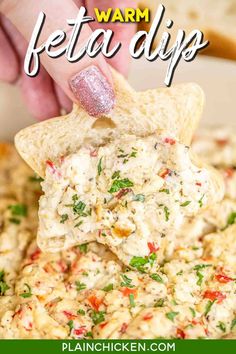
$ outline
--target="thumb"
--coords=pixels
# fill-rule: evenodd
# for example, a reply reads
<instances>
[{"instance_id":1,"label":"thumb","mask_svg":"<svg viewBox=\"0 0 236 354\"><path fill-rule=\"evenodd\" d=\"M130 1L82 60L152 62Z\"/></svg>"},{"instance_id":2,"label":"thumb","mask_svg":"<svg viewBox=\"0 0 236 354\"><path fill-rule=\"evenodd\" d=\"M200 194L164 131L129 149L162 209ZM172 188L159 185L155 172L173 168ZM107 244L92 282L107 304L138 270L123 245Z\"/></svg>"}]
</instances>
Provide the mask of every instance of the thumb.
<instances>
[{"instance_id":1,"label":"thumb","mask_svg":"<svg viewBox=\"0 0 236 354\"><path fill-rule=\"evenodd\" d=\"M79 61L72 64L63 56L56 59L48 57L44 52L41 56L41 60L47 71L73 102L78 102L90 115L97 116L110 112L114 105L115 100L110 70L103 57L100 53L96 58L92 58L85 56ZM38 16L41 10L45 13L46 19L38 41L38 45L44 43L53 32L59 29L65 29L67 25L66 19L71 19L76 17L78 12L78 7L74 4L73 0L49 0L43 0L39 1L31 0L23 0L19 1L13 0L2 0L0 9L11 21L29 42ZM88 24L83 24L79 37L78 46L82 47L91 35L92 31ZM61 45L66 46L65 42ZM57 49L61 48L58 45Z\"/></svg>"}]
</instances>

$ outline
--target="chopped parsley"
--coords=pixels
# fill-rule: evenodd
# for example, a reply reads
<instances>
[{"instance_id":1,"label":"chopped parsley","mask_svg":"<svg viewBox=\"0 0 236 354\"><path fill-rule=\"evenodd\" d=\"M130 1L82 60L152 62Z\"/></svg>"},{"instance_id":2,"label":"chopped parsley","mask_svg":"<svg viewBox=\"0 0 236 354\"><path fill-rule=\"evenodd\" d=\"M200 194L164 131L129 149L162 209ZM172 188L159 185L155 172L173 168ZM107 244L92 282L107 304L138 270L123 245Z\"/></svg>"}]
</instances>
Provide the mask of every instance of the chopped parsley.
<instances>
[{"instance_id":1,"label":"chopped parsley","mask_svg":"<svg viewBox=\"0 0 236 354\"><path fill-rule=\"evenodd\" d=\"M84 244L82 244L78 246L81 253L87 253L88 248L88 244L86 243Z\"/></svg>"},{"instance_id":2,"label":"chopped parsley","mask_svg":"<svg viewBox=\"0 0 236 354\"><path fill-rule=\"evenodd\" d=\"M102 157L101 157L98 164L97 168L98 174L98 176L100 176L102 171Z\"/></svg>"},{"instance_id":3,"label":"chopped parsley","mask_svg":"<svg viewBox=\"0 0 236 354\"><path fill-rule=\"evenodd\" d=\"M157 257L156 253L151 253L148 258L148 261L151 266L153 266L154 262L155 261Z\"/></svg>"},{"instance_id":4,"label":"chopped parsley","mask_svg":"<svg viewBox=\"0 0 236 354\"><path fill-rule=\"evenodd\" d=\"M105 315L104 317L105 312L103 311L93 311L91 315L92 320L95 325L99 324L105 321Z\"/></svg>"},{"instance_id":5,"label":"chopped parsley","mask_svg":"<svg viewBox=\"0 0 236 354\"><path fill-rule=\"evenodd\" d=\"M113 182L111 187L108 191L109 193L113 193L117 192L121 189L129 187L133 187L134 183L127 178L123 178L125 179L115 179Z\"/></svg>"},{"instance_id":6,"label":"chopped parsley","mask_svg":"<svg viewBox=\"0 0 236 354\"><path fill-rule=\"evenodd\" d=\"M70 334L73 329L74 327L74 322L71 320L66 324L69 326L70 332Z\"/></svg>"},{"instance_id":7,"label":"chopped parsley","mask_svg":"<svg viewBox=\"0 0 236 354\"><path fill-rule=\"evenodd\" d=\"M231 325L230 329L233 330L233 329L236 325L236 318L234 318L231 323Z\"/></svg>"},{"instance_id":8,"label":"chopped parsley","mask_svg":"<svg viewBox=\"0 0 236 354\"><path fill-rule=\"evenodd\" d=\"M169 217L170 213L168 207L166 206L164 206L165 220L166 222L169 221Z\"/></svg>"},{"instance_id":9,"label":"chopped parsley","mask_svg":"<svg viewBox=\"0 0 236 354\"><path fill-rule=\"evenodd\" d=\"M44 179L37 175L33 175L35 176L30 176L29 179L30 182L38 182L39 183L44 181Z\"/></svg>"},{"instance_id":10,"label":"chopped parsley","mask_svg":"<svg viewBox=\"0 0 236 354\"><path fill-rule=\"evenodd\" d=\"M5 277L5 273L3 269L1 272L0 270L0 296L1 296L5 295L5 293L9 288L9 287L5 281L4 279Z\"/></svg>"},{"instance_id":11,"label":"chopped parsley","mask_svg":"<svg viewBox=\"0 0 236 354\"><path fill-rule=\"evenodd\" d=\"M86 289L86 284L83 283L79 281L77 281L75 282L76 288L76 289L78 292L83 290Z\"/></svg>"},{"instance_id":12,"label":"chopped parsley","mask_svg":"<svg viewBox=\"0 0 236 354\"><path fill-rule=\"evenodd\" d=\"M198 277L197 284L199 286L201 286L204 278L204 276L200 271L200 270L213 266L210 264L197 264L199 265L195 265L193 268L195 271L196 269L196 276Z\"/></svg>"},{"instance_id":13,"label":"chopped parsley","mask_svg":"<svg viewBox=\"0 0 236 354\"><path fill-rule=\"evenodd\" d=\"M21 220L16 218L9 218L9 222L10 222L14 224L19 225L21 222Z\"/></svg>"},{"instance_id":14,"label":"chopped parsley","mask_svg":"<svg viewBox=\"0 0 236 354\"><path fill-rule=\"evenodd\" d=\"M170 194L170 190L168 189L162 189L158 192L169 194Z\"/></svg>"},{"instance_id":15,"label":"chopped parsley","mask_svg":"<svg viewBox=\"0 0 236 354\"><path fill-rule=\"evenodd\" d=\"M21 296L23 298L28 298L32 296L32 291L30 286L26 283L24 284L27 289L28 290L18 295Z\"/></svg>"},{"instance_id":16,"label":"chopped parsley","mask_svg":"<svg viewBox=\"0 0 236 354\"><path fill-rule=\"evenodd\" d=\"M64 224L67 219L68 221L68 214L65 214L61 215L61 218L60 223Z\"/></svg>"},{"instance_id":17,"label":"chopped parsley","mask_svg":"<svg viewBox=\"0 0 236 354\"><path fill-rule=\"evenodd\" d=\"M212 301L209 300L206 305L205 311L204 315L207 316L209 313L212 307L216 300Z\"/></svg>"},{"instance_id":18,"label":"chopped parsley","mask_svg":"<svg viewBox=\"0 0 236 354\"><path fill-rule=\"evenodd\" d=\"M185 207L189 205L191 202L192 201L185 201L184 203L180 204L181 207Z\"/></svg>"},{"instance_id":19,"label":"chopped parsley","mask_svg":"<svg viewBox=\"0 0 236 354\"><path fill-rule=\"evenodd\" d=\"M193 318L196 316L196 312L193 308L189 307L190 312L191 311Z\"/></svg>"},{"instance_id":20,"label":"chopped parsley","mask_svg":"<svg viewBox=\"0 0 236 354\"><path fill-rule=\"evenodd\" d=\"M83 309L79 309L77 312L77 314L84 315L85 315L85 311Z\"/></svg>"},{"instance_id":21,"label":"chopped parsley","mask_svg":"<svg viewBox=\"0 0 236 354\"><path fill-rule=\"evenodd\" d=\"M80 221L73 226L76 228L82 225L83 223L82 219L81 221Z\"/></svg>"},{"instance_id":22,"label":"chopped parsley","mask_svg":"<svg viewBox=\"0 0 236 354\"><path fill-rule=\"evenodd\" d=\"M102 290L106 292L109 292L113 290L114 288L113 284L109 284L102 289Z\"/></svg>"},{"instance_id":23,"label":"chopped parsley","mask_svg":"<svg viewBox=\"0 0 236 354\"><path fill-rule=\"evenodd\" d=\"M148 259L146 258L141 257L137 256L133 256L131 260L130 261L130 266L134 267L135 268L141 272L144 272L144 266L148 263Z\"/></svg>"},{"instance_id":24,"label":"chopped parsley","mask_svg":"<svg viewBox=\"0 0 236 354\"><path fill-rule=\"evenodd\" d=\"M79 198L77 194L74 194L72 198L73 203L71 204L65 205L68 207L72 207L73 213L79 216L76 218L82 217L86 217L90 215L92 211L91 208L86 211L86 205L83 201L79 200Z\"/></svg>"},{"instance_id":25,"label":"chopped parsley","mask_svg":"<svg viewBox=\"0 0 236 354\"><path fill-rule=\"evenodd\" d=\"M87 332L88 333L84 336L88 338L93 338L93 335L91 331Z\"/></svg>"},{"instance_id":26,"label":"chopped parsley","mask_svg":"<svg viewBox=\"0 0 236 354\"><path fill-rule=\"evenodd\" d=\"M218 327L224 334L226 331L226 326L224 322L220 321L219 321L218 325L215 327Z\"/></svg>"},{"instance_id":27,"label":"chopped parsley","mask_svg":"<svg viewBox=\"0 0 236 354\"><path fill-rule=\"evenodd\" d=\"M152 266L157 257L155 253L153 253L146 257L133 256L131 260L130 261L130 266L135 268L142 273L145 273L145 265L150 264Z\"/></svg>"},{"instance_id":28,"label":"chopped parsley","mask_svg":"<svg viewBox=\"0 0 236 354\"><path fill-rule=\"evenodd\" d=\"M134 294L129 294L129 298L130 304L131 307L135 307Z\"/></svg>"},{"instance_id":29,"label":"chopped parsley","mask_svg":"<svg viewBox=\"0 0 236 354\"><path fill-rule=\"evenodd\" d=\"M227 226L233 225L235 223L236 219L236 212L232 212L228 217L227 222Z\"/></svg>"},{"instance_id":30,"label":"chopped parsley","mask_svg":"<svg viewBox=\"0 0 236 354\"><path fill-rule=\"evenodd\" d=\"M123 287L129 288L133 288L136 286L132 285L132 279L128 278L125 274L121 274L121 277L123 281L121 282L120 286Z\"/></svg>"},{"instance_id":31,"label":"chopped parsley","mask_svg":"<svg viewBox=\"0 0 236 354\"><path fill-rule=\"evenodd\" d=\"M198 203L200 207L201 209L203 205L203 199L205 195L205 193L200 199L199 201L198 199Z\"/></svg>"},{"instance_id":32,"label":"chopped parsley","mask_svg":"<svg viewBox=\"0 0 236 354\"><path fill-rule=\"evenodd\" d=\"M133 198L134 201L144 202L145 200L145 196L142 194L136 194L138 195L134 195Z\"/></svg>"},{"instance_id":33,"label":"chopped parsley","mask_svg":"<svg viewBox=\"0 0 236 354\"><path fill-rule=\"evenodd\" d=\"M165 300L162 298L158 299L154 304L154 307L163 307L164 305Z\"/></svg>"},{"instance_id":34,"label":"chopped parsley","mask_svg":"<svg viewBox=\"0 0 236 354\"><path fill-rule=\"evenodd\" d=\"M199 265L195 265L193 269L196 270L200 270L205 268L210 267L213 265L211 264L197 264Z\"/></svg>"},{"instance_id":35,"label":"chopped parsley","mask_svg":"<svg viewBox=\"0 0 236 354\"><path fill-rule=\"evenodd\" d=\"M168 312L167 314L166 312L166 317L173 322L174 322L175 317L180 313L178 312Z\"/></svg>"},{"instance_id":36,"label":"chopped parsley","mask_svg":"<svg viewBox=\"0 0 236 354\"><path fill-rule=\"evenodd\" d=\"M115 171L112 176L112 179L115 179L120 177L120 171Z\"/></svg>"},{"instance_id":37,"label":"chopped parsley","mask_svg":"<svg viewBox=\"0 0 236 354\"><path fill-rule=\"evenodd\" d=\"M160 283L164 283L162 278L161 277L161 276L156 273L155 274L151 274L150 277L152 279Z\"/></svg>"},{"instance_id":38,"label":"chopped parsley","mask_svg":"<svg viewBox=\"0 0 236 354\"><path fill-rule=\"evenodd\" d=\"M184 275L183 274L183 270L181 270L175 274L177 275L178 276Z\"/></svg>"},{"instance_id":39,"label":"chopped parsley","mask_svg":"<svg viewBox=\"0 0 236 354\"><path fill-rule=\"evenodd\" d=\"M11 210L12 217L13 216L21 216L26 217L27 215L27 206L24 204L13 204L15 205L11 205L7 208Z\"/></svg>"},{"instance_id":40,"label":"chopped parsley","mask_svg":"<svg viewBox=\"0 0 236 354\"><path fill-rule=\"evenodd\" d=\"M199 286L201 286L204 278L204 276L198 269L196 272L196 276L198 277L197 284Z\"/></svg>"}]
</instances>

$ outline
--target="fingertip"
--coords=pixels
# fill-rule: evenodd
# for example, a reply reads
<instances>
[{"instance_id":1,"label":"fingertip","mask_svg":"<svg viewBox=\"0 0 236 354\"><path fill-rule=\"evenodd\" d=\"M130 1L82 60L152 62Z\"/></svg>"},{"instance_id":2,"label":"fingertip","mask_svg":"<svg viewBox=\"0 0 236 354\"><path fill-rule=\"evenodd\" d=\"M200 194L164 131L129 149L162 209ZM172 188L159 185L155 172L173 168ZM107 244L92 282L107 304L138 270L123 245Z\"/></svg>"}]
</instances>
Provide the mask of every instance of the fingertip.
<instances>
[{"instance_id":1,"label":"fingertip","mask_svg":"<svg viewBox=\"0 0 236 354\"><path fill-rule=\"evenodd\" d=\"M23 73L19 82L20 87L22 92L23 98L29 111L36 120L44 120L50 118L55 117L60 115L60 108L54 89L53 84L51 79L46 72L38 74L40 75L32 79Z\"/></svg>"}]
</instances>

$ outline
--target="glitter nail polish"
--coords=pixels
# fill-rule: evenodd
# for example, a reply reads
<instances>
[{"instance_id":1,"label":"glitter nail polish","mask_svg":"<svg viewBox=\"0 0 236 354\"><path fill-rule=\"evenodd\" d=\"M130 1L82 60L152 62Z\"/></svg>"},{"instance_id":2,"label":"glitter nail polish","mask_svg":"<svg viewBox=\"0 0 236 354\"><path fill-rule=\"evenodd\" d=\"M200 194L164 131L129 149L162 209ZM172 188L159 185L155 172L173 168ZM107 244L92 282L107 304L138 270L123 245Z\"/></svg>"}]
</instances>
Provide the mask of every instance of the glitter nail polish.
<instances>
[{"instance_id":1,"label":"glitter nail polish","mask_svg":"<svg viewBox=\"0 0 236 354\"><path fill-rule=\"evenodd\" d=\"M80 72L74 76L70 80L70 86L76 98L82 106L90 115L95 116L99 116L110 112L114 106L115 101L115 97L113 89L110 84L106 78L99 69L95 66L89 66L89 67Z\"/></svg>"}]
</instances>

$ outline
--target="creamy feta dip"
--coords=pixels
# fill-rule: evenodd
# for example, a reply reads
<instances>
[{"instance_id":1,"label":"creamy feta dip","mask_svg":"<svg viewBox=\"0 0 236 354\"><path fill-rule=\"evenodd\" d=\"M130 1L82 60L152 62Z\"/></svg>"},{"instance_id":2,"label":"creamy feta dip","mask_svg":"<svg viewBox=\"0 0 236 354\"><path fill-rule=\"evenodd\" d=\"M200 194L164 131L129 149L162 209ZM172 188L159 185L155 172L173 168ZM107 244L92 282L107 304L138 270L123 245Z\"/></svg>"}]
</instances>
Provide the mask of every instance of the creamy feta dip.
<instances>
[{"instance_id":1,"label":"creamy feta dip","mask_svg":"<svg viewBox=\"0 0 236 354\"><path fill-rule=\"evenodd\" d=\"M128 267L110 250L99 242L87 242L53 253L42 252L36 243L37 211L37 201L41 193L38 177L19 159L11 146L0 143L0 338L5 339L70 339L111 338L136 339L177 338L184 339L207 338L236 338L236 261L236 200L234 190L234 180L235 166L230 158L227 163L223 160L216 166L225 178L226 190L224 199L205 209L208 200L203 198L203 204L196 216L191 214L190 204L176 210L188 210L175 238L169 237L167 251L161 263L152 256L142 256L134 258L132 267ZM94 166L91 170L100 186L99 195L106 194L116 202L113 207L118 217L120 212L119 203L127 202L129 211L140 210L133 202L146 210L142 200L132 201L131 196L139 194L150 196L154 192L142 193L143 187L139 188L139 172L132 165L119 175L123 178L127 178L134 183L131 191L117 199L116 195L121 191L107 193L113 182L111 176L117 168L112 166L123 157L115 159L116 153L112 156L93 149L91 159ZM80 210L81 205L74 195L85 196L76 179L71 186L76 189L76 193L68 194L68 207L64 206L65 211L59 213L58 200L52 200L52 207L49 211L54 213L59 220L58 225L65 227L61 216L67 213L70 220L65 220L73 226L73 218L77 217L72 209ZM65 158L63 163L55 164L48 163L48 169L54 170L53 183L57 180L59 191L61 181L59 172L67 162ZM145 165L147 169L159 167L159 160L155 161L149 146L147 158L139 162L139 166ZM176 171L173 161L179 164L176 153L163 162L170 170ZM161 189L175 190L171 182L172 175L163 178ZM129 154L135 144L124 137L126 142L124 152ZM170 194L158 191L158 195L168 197L164 200L172 212ZM97 218L96 212L92 211L91 215L79 217L78 222L82 220L85 224L87 218ZM87 214L90 199L81 199L86 205L82 211ZM206 151L205 156L212 165L216 163ZM208 138L214 140L216 132L212 131ZM145 186L143 174L140 174L140 180ZM150 273L147 265L147 260L152 265ZM157 153L163 154L165 143L162 136L163 151ZM93 239L94 235L89 232L87 237ZM108 172L106 166L111 166L112 171ZM197 196L190 199L195 203ZM66 194L66 187L60 195ZM170 147L177 148L176 142ZM102 217L108 211L102 211ZM195 170L190 171L195 177ZM171 220L167 227L172 227ZM182 169L178 168L178 176ZM176 196L180 192L177 187ZM148 164L149 156L152 163ZM71 168L65 165L65 170ZM223 145L218 149L224 149Z\"/></svg>"},{"instance_id":2,"label":"creamy feta dip","mask_svg":"<svg viewBox=\"0 0 236 354\"><path fill-rule=\"evenodd\" d=\"M81 148L77 153L61 159L57 164L48 160L45 180L42 184L44 195L40 198L38 240L40 247L44 250L54 251L66 248L73 245L95 240L107 246L126 264L134 267L137 262L142 263L149 269L157 258L159 263L165 256L175 237L176 231L182 226L185 216L193 216L206 206L221 198L215 191L209 171L205 168L200 168L191 163L189 148L170 137L154 135L146 138L139 138L132 136L126 135L104 146L96 148L89 146Z\"/></svg>"}]
</instances>

